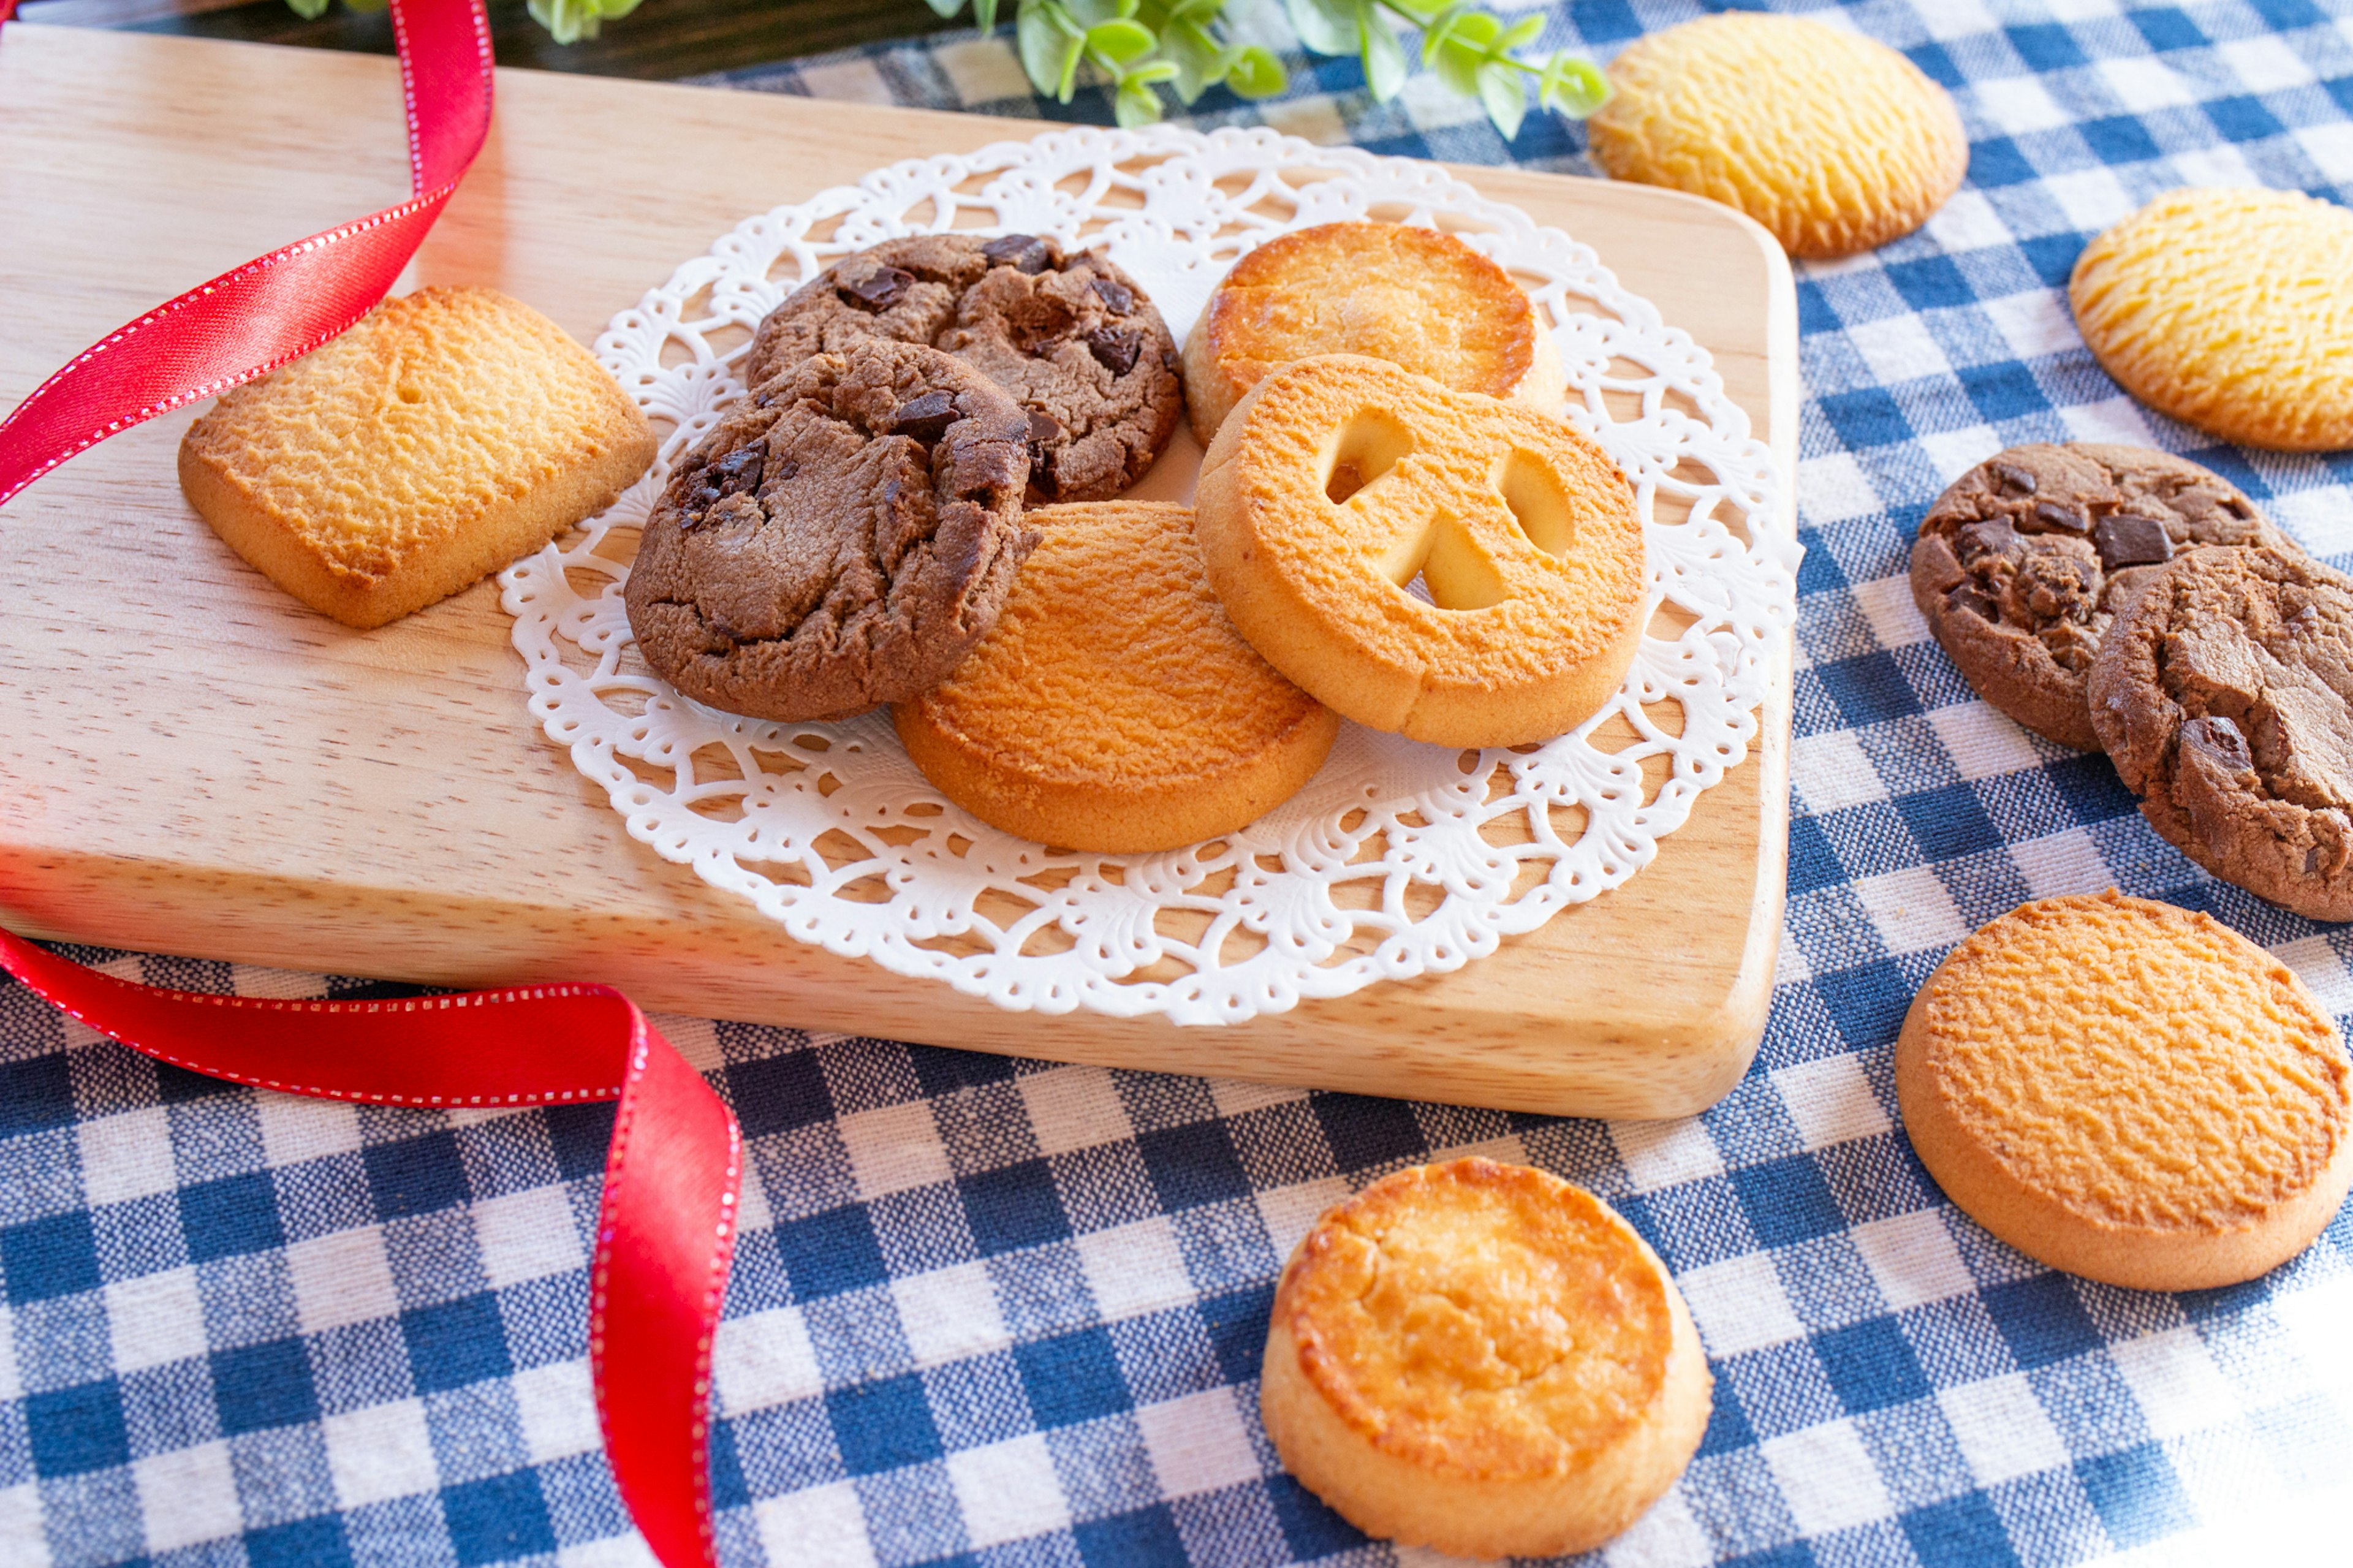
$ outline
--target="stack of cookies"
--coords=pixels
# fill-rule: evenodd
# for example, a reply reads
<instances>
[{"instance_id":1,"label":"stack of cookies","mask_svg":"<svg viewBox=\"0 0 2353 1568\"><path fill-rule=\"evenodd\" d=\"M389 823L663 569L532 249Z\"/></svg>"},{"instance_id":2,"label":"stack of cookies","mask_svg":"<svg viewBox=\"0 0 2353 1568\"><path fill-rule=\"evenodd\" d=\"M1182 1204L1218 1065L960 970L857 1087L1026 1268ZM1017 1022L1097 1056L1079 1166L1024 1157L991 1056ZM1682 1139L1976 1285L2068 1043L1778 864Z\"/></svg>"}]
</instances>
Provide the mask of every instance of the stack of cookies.
<instances>
[{"instance_id":1,"label":"stack of cookies","mask_svg":"<svg viewBox=\"0 0 2353 1568\"><path fill-rule=\"evenodd\" d=\"M799 289L761 322L745 359L750 395L681 460L648 522L624 596L646 662L688 697L726 710L784 722L842 718L887 703L911 757L944 795L992 826L1047 843L1108 854L1169 849L1237 830L1298 791L1328 754L1342 718L1445 746L1509 746L1551 739L1588 718L1621 684L1647 621L1642 530L1632 488L1603 451L1562 422L1563 373L1536 307L1500 266L1437 230L1357 222L1298 230L1247 255L1214 295L1182 354L1144 289L1104 257L1033 236L910 236L846 258ZM1118 499L1150 469L1185 411L1206 447L1197 509Z\"/></svg>"},{"instance_id":2,"label":"stack of cookies","mask_svg":"<svg viewBox=\"0 0 2353 1568\"><path fill-rule=\"evenodd\" d=\"M1979 463L1947 489L1923 521L1911 556L1911 592L1936 637L1985 700L2042 736L2068 746L2106 751L2158 833L2215 875L2316 920L2353 919L2353 581L2311 560L2223 478L2156 449L2083 443L2016 447Z\"/></svg>"}]
</instances>

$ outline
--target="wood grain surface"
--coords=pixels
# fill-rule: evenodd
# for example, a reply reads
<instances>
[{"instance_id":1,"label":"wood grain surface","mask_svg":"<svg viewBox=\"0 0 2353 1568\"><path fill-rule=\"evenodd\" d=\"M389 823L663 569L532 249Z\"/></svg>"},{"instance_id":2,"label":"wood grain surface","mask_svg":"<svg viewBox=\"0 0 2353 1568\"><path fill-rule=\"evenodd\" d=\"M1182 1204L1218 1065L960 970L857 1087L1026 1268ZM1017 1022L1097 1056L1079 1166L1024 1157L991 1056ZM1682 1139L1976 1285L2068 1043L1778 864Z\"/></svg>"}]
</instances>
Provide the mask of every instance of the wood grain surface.
<instances>
[{"instance_id":1,"label":"wood grain surface","mask_svg":"<svg viewBox=\"0 0 2353 1568\"><path fill-rule=\"evenodd\" d=\"M619 984L649 1007L1043 1057L1563 1113L1657 1117L1692 1113L1728 1090L1754 1056L1768 1003L1784 888L1788 704L1786 660L1758 748L1632 881L1453 974L1382 985L1233 1028L1178 1029L1164 1021L1018 1015L808 946L628 837L620 818L530 719L508 624L490 583L382 631L351 633L287 599L225 549L181 500L173 468L186 411L130 431L75 459L0 510L0 920L24 933L158 952L457 985L594 978ZM164 298L269 247L404 197L407 170L395 67L378 58L18 24L0 32L1 406L11 405L78 349ZM536 73L501 72L499 113L485 153L413 266L408 282L489 283L534 304L582 339L742 217L897 160L1029 133L1018 122ZM1788 267L1763 231L1715 205L1644 188L1494 168L1461 173L1576 237L1715 353L1729 389L1793 472L1797 324Z\"/></svg>"}]
</instances>

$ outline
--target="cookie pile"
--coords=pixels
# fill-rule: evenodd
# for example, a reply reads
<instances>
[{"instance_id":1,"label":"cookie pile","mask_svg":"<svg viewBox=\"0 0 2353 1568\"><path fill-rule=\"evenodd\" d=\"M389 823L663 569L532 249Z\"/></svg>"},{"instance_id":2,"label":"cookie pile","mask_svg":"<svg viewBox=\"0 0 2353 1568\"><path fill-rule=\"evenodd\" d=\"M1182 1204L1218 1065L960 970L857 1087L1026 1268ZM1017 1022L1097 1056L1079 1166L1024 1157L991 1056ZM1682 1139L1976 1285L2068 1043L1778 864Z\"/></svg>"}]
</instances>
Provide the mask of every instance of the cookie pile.
<instances>
[{"instance_id":1,"label":"cookie pile","mask_svg":"<svg viewBox=\"0 0 2353 1568\"><path fill-rule=\"evenodd\" d=\"M1004 831L1088 852L1134 853L1177 847L1235 830L1289 797L1323 764L1341 718L1451 746L1510 746L1550 739L1587 719L1621 684L1647 621L1642 530L1632 487L1604 452L1559 418L1564 374L1535 305L1494 261L1438 230L1346 222L1293 232L1245 257L1212 297L1181 358L1150 299L1108 258L1032 235L906 237L846 258L802 287L760 323L744 363L753 391L681 460L647 522L624 598L641 657L684 695L722 710L779 721L837 720L887 703L911 758L948 798ZM1186 410L1208 444L1196 510L1114 499L1146 473Z\"/></svg>"}]
</instances>

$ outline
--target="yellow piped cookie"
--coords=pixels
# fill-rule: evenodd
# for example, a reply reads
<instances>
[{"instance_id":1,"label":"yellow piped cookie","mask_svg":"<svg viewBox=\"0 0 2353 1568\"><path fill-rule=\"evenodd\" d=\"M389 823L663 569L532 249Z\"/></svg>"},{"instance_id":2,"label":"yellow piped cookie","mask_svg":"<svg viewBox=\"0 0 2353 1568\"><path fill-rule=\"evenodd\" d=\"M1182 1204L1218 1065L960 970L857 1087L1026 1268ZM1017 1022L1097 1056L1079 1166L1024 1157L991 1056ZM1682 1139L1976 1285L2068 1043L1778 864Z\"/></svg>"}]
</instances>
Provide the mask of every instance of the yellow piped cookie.
<instances>
[{"instance_id":1,"label":"yellow piped cookie","mask_svg":"<svg viewBox=\"0 0 2353 1568\"><path fill-rule=\"evenodd\" d=\"M1953 1202L1995 1236L2049 1266L2111 1284L2165 1291L2218 1287L2255 1278L2302 1251L2332 1220L2353 1182L2353 1075L2331 1018L2288 967L2208 916L2112 892L2031 901L1984 926L1952 952L1915 997L1895 1046L1895 1085L1905 1128L1923 1163Z\"/></svg>"},{"instance_id":2,"label":"yellow piped cookie","mask_svg":"<svg viewBox=\"0 0 2353 1568\"><path fill-rule=\"evenodd\" d=\"M1545 740L1573 729L1618 690L1643 635L1646 580L1641 521L1630 485L1602 449L1561 421L1514 403L1452 390L1387 363L1348 354L1300 360L1262 379L1226 421L1204 458L1196 491L1196 525L1211 582L1237 627L1275 668L1339 713L1374 728L1450 746L1504 746ZM1409 590L1418 575L1430 597Z\"/></svg>"},{"instance_id":3,"label":"yellow piped cookie","mask_svg":"<svg viewBox=\"0 0 2353 1568\"><path fill-rule=\"evenodd\" d=\"M1454 236L1422 226L1366 221L1323 224L1282 236L1243 255L1215 291L1182 349L1187 407L1195 437L1206 447L1236 404L1265 374L1293 360L1326 353L1356 353L1389 361L1455 389L1520 400L1545 410L1557 409L1565 395L1565 374L1552 338L1532 300L1502 267Z\"/></svg>"},{"instance_id":4,"label":"yellow piped cookie","mask_svg":"<svg viewBox=\"0 0 2353 1568\"><path fill-rule=\"evenodd\" d=\"M2160 412L2232 441L2280 451L2322 451L2353 447L2353 211L2296 192L2236 188L2185 188L2164 194L2094 239L2075 262L2069 294L2082 336L2102 365L2126 391Z\"/></svg>"},{"instance_id":5,"label":"yellow piped cookie","mask_svg":"<svg viewBox=\"0 0 2353 1568\"><path fill-rule=\"evenodd\" d=\"M1321 766L1337 734L1338 718L1281 675L1240 636L1209 589L1187 508L1165 503L1115 500L1035 509L1027 515L1043 539L1023 564L993 629L943 684L891 710L909 757L943 794L992 826L1044 843L1105 854L1172 849L1236 830L1293 795Z\"/></svg>"},{"instance_id":6,"label":"yellow piped cookie","mask_svg":"<svg viewBox=\"0 0 2353 1568\"><path fill-rule=\"evenodd\" d=\"M1770 230L1792 258L1829 258L1873 248L1917 228L1949 197L1966 174L1969 147L1950 96L1899 53L1872 39L1804 18L1735 13L1696 19L1636 40L1607 68L1614 95L1588 122L1592 155L1612 177L1675 188L1729 205Z\"/></svg>"},{"instance_id":7,"label":"yellow piped cookie","mask_svg":"<svg viewBox=\"0 0 2353 1568\"><path fill-rule=\"evenodd\" d=\"M1697 1447L1710 1416L1712 1380L1685 1303L1658 1258L1623 1219L1585 1191L1543 1172L1474 1158L1399 1171L1322 1216L1293 1254L1278 1286L1262 1367L1261 1418L1284 1466L1305 1486L1366 1533L1470 1557L1544 1557L1588 1550L1622 1531L1673 1483Z\"/></svg>"}]
</instances>

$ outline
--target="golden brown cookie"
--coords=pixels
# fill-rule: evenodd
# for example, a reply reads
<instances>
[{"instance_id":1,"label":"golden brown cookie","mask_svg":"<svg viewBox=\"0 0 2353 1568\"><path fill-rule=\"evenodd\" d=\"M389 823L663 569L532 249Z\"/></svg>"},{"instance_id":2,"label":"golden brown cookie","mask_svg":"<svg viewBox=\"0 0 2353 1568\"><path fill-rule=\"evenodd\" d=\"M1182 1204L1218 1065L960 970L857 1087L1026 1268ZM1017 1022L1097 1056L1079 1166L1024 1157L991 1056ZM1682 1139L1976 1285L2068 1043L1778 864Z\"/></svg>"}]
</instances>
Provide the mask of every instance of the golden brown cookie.
<instances>
[{"instance_id":1,"label":"golden brown cookie","mask_svg":"<svg viewBox=\"0 0 2353 1568\"><path fill-rule=\"evenodd\" d=\"M2160 1290L2203 1289L2252 1279L2301 1252L2335 1215L2353 1181L2353 1077L2332 1020L2289 968L2208 916L2112 892L2031 901L1987 924L1955 949L1915 996L1895 1047L1895 1082L1905 1128L1923 1163L1954 1203L2002 1241L2052 1267L2111 1284Z\"/></svg>"},{"instance_id":2,"label":"golden brown cookie","mask_svg":"<svg viewBox=\"0 0 2353 1568\"><path fill-rule=\"evenodd\" d=\"M2155 574L2110 628L2088 678L2088 711L2122 781L2142 798L2142 813L2161 836L2214 875L2316 920L2353 920L2353 581L2295 552L2251 549L2193 552Z\"/></svg>"},{"instance_id":3,"label":"golden brown cookie","mask_svg":"<svg viewBox=\"0 0 2353 1568\"><path fill-rule=\"evenodd\" d=\"M2277 450L2311 451L2353 447L2353 211L2292 191L2232 188L2185 188L2165 194L2094 239L2077 259L2069 295L2083 338L2105 370L2133 395L2167 415L2233 441Z\"/></svg>"},{"instance_id":4,"label":"golden brown cookie","mask_svg":"<svg viewBox=\"0 0 2353 1568\"><path fill-rule=\"evenodd\" d=\"M1533 300L1501 266L1451 234L1416 226L1366 221L1321 224L1280 237L1244 254L1217 288L1184 346L1185 395L1195 437L1206 447L1239 400L1271 370L1300 358L1343 352L1387 360L1451 388L1511 398L1550 412L1562 402L1566 378L1552 337Z\"/></svg>"},{"instance_id":5,"label":"golden brown cookie","mask_svg":"<svg viewBox=\"0 0 2353 1568\"><path fill-rule=\"evenodd\" d=\"M644 415L592 355L543 316L497 290L436 287L386 300L335 341L260 379L227 393L187 430L179 448L178 473L187 498L226 543L290 595L348 626L382 626L462 589L607 506L653 461L658 442Z\"/></svg>"},{"instance_id":6,"label":"golden brown cookie","mask_svg":"<svg viewBox=\"0 0 2353 1568\"><path fill-rule=\"evenodd\" d=\"M1712 1379L1684 1301L1656 1255L1621 1217L1583 1190L1542 1172L1472 1158L1398 1172L1322 1216L1293 1254L1278 1286L1264 1359L1261 1413L1284 1468L1351 1522L1370 1534L1472 1557L1544 1557L1588 1550L1625 1529L1675 1481L1696 1449L1710 1416Z\"/></svg>"},{"instance_id":7,"label":"golden brown cookie","mask_svg":"<svg viewBox=\"0 0 2353 1568\"><path fill-rule=\"evenodd\" d=\"M1605 453L1562 421L1516 403L1451 390L1388 363L1347 354L1297 361L1261 381L1227 420L1205 457L1197 489L1197 526L1211 582L1239 629L1275 667L1339 713L1376 728L1451 746L1503 746L1549 739L1576 727L1618 690L1644 632L1646 584L1642 527L1630 485ZM1419 576L1430 598L1408 591Z\"/></svg>"},{"instance_id":8,"label":"golden brown cookie","mask_svg":"<svg viewBox=\"0 0 2353 1568\"><path fill-rule=\"evenodd\" d=\"M2180 552L2205 546L2266 544L2293 554L2301 552L2229 481L2196 464L2153 448L2087 443L2032 444L2005 449L1969 469L1945 490L1922 521L1909 560L1911 594L1937 641L1984 700L2031 730L2065 745L2099 750L2084 691L2088 672L2113 617L2156 570Z\"/></svg>"},{"instance_id":9,"label":"golden brown cookie","mask_svg":"<svg viewBox=\"0 0 2353 1568\"><path fill-rule=\"evenodd\" d=\"M1949 197L1966 174L1969 147L1950 97L1902 55L1873 39L1800 17L1731 13L1690 21L1634 41L1609 65L1612 97L1588 121L1593 156L1611 176L1679 189L1734 206L1770 230L1792 258L1827 258L1869 249L1915 229Z\"/></svg>"},{"instance_id":10,"label":"golden brown cookie","mask_svg":"<svg viewBox=\"0 0 2353 1568\"><path fill-rule=\"evenodd\" d=\"M1238 634L1208 584L1188 509L1161 502L1110 501L1043 508L1028 515L1043 540L1023 566L993 630L944 683L892 710L909 756L942 793L990 825L1048 844L1109 854L1185 847L1241 827L1295 793L1324 762L1337 732L1338 717L1282 677Z\"/></svg>"}]
</instances>

